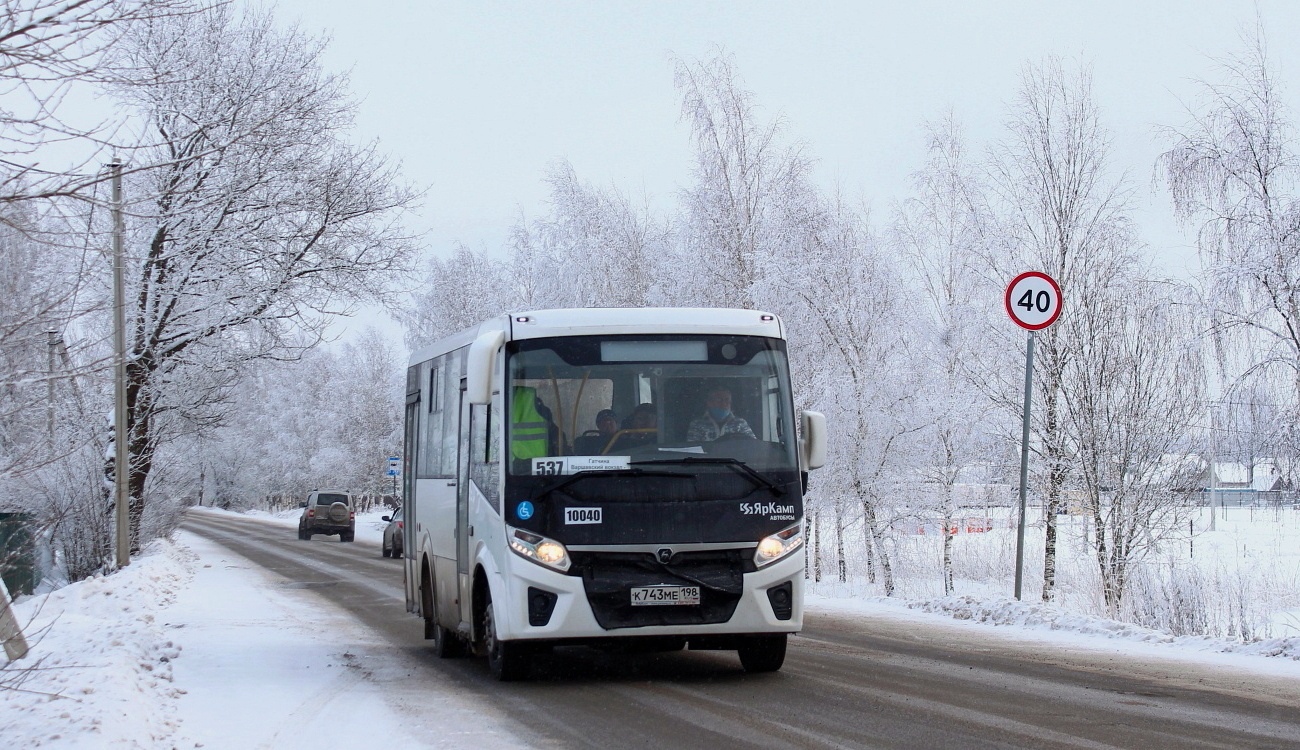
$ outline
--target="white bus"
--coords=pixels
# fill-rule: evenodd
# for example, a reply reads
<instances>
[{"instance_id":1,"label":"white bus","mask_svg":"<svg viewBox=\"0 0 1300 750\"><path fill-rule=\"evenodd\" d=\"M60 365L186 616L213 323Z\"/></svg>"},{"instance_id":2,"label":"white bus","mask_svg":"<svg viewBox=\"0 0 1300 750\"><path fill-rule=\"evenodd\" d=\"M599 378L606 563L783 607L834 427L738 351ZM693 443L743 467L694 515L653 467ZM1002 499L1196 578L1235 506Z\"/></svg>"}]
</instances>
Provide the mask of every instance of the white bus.
<instances>
[{"instance_id":1,"label":"white bus","mask_svg":"<svg viewBox=\"0 0 1300 750\"><path fill-rule=\"evenodd\" d=\"M533 311L499 316L413 354L408 371L405 419L403 551L407 610L421 616L438 655L486 654L492 674L505 681L527 676L533 654L556 645L605 643L630 638L641 648L736 649L747 672L774 671L783 664L787 635L801 629L804 568L803 496L807 472L825 462L824 419L814 411L801 414L802 440L797 438L782 321L759 311L721 309L579 309Z\"/></svg>"}]
</instances>

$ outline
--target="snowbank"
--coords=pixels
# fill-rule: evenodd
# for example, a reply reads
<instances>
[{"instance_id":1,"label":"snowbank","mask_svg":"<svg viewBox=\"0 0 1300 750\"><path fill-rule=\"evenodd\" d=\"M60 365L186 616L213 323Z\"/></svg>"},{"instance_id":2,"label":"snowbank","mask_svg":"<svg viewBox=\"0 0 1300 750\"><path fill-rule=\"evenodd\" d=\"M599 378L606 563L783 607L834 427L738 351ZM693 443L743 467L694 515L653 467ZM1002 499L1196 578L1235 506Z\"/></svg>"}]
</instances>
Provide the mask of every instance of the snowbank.
<instances>
[{"instance_id":1,"label":"snowbank","mask_svg":"<svg viewBox=\"0 0 1300 750\"><path fill-rule=\"evenodd\" d=\"M153 747L166 745L178 728L176 701L184 692L173 684L173 662L182 652L160 614L191 581L197 558L193 553L168 541L152 543L128 568L115 575L94 577L63 588L46 596L26 597L15 604L15 611L32 648L27 657L0 670L0 734L6 747Z\"/></svg>"},{"instance_id":2,"label":"snowbank","mask_svg":"<svg viewBox=\"0 0 1300 750\"><path fill-rule=\"evenodd\" d=\"M345 612L308 592L287 589L271 574L203 538L180 531L176 542L156 541L119 573L78 582L46 596L25 597L14 607L33 648L27 657L0 669L0 748L226 748L427 747L431 738L429 727L470 747L521 748L496 708L456 689L451 680L426 671L415 681L405 655ZM345 722L315 722L321 714L356 718ZM330 644L322 644L320 633L332 634Z\"/></svg>"}]
</instances>

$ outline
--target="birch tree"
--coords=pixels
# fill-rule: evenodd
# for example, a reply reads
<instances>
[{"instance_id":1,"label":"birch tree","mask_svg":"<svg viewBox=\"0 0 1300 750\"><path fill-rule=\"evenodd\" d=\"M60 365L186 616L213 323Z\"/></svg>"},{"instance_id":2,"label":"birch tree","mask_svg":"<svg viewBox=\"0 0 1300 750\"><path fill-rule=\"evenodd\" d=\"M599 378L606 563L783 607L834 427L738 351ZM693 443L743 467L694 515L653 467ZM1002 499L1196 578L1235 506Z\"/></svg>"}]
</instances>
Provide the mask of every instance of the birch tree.
<instances>
[{"instance_id":1,"label":"birch tree","mask_svg":"<svg viewBox=\"0 0 1300 750\"><path fill-rule=\"evenodd\" d=\"M481 251L477 252L460 243L445 257L429 256L418 285L409 302L398 314L406 332L406 345L413 351L510 309L514 303L509 288L509 275L505 263Z\"/></svg>"},{"instance_id":2,"label":"birch tree","mask_svg":"<svg viewBox=\"0 0 1300 750\"><path fill-rule=\"evenodd\" d=\"M986 262L1007 281L1023 270L1043 270L1059 282L1063 297L1063 313L1057 324L1039 333L1035 365L1034 433L1045 476L1044 498L1046 523L1043 600L1052 600L1056 584L1057 520L1075 451L1061 418L1062 375L1079 343L1067 333L1071 316L1092 303L1073 288L1090 264L1107 262L1107 255L1130 251L1131 229L1127 213L1128 188L1107 174L1108 137L1101 124L1099 110L1093 98L1090 72L1085 69L1069 74L1059 61L1026 68L1012 112L1008 137L994 148L990 162L990 174L1006 251L990 253ZM1019 404L1014 383L1007 383L1000 389L1006 402Z\"/></svg>"},{"instance_id":3,"label":"birch tree","mask_svg":"<svg viewBox=\"0 0 1300 750\"><path fill-rule=\"evenodd\" d=\"M767 124L761 120L753 94L745 89L729 57L721 54L698 64L677 63L676 83L683 96L682 117L690 123L695 150L694 184L683 193L680 250L682 263L693 272L678 277L675 303L754 308L761 305L769 289L785 284L793 228L802 221L801 211L810 208L808 178L811 165L800 146L783 143L783 123L779 118Z\"/></svg>"},{"instance_id":4,"label":"birch tree","mask_svg":"<svg viewBox=\"0 0 1300 750\"><path fill-rule=\"evenodd\" d=\"M159 19L138 25L121 43L119 65L131 73L114 90L144 123L146 147L136 155L142 166L153 166L131 184L131 194L146 196L131 206L134 252L129 269L131 304L128 314L127 409L132 537L138 541L145 506L146 486L158 447L184 430L216 418L247 362L268 357L291 358L320 341L325 315L348 312L359 299L385 300L387 275L405 268L410 245L394 221L413 197L373 146L353 147L346 142L352 107L343 78L321 72L322 43L295 30L278 31L268 14L223 6L184 16Z\"/></svg>"},{"instance_id":5,"label":"birch tree","mask_svg":"<svg viewBox=\"0 0 1300 750\"><path fill-rule=\"evenodd\" d=\"M650 305L662 296L657 286L669 241L666 222L654 218L645 202L638 203L612 189L601 189L582 182L568 162L561 162L553 167L547 177L550 188L550 212L525 226L522 218L514 233L516 248L531 243L541 244L540 262L520 263L533 275L549 282L547 292L539 296L550 304L567 307L633 307Z\"/></svg>"},{"instance_id":6,"label":"birch tree","mask_svg":"<svg viewBox=\"0 0 1300 750\"><path fill-rule=\"evenodd\" d=\"M1232 392L1249 388L1251 379L1265 389L1279 384L1293 424L1300 405L1300 171L1292 115L1287 109L1261 33L1247 50L1223 63L1220 82L1202 82L1204 97L1184 126L1170 131L1171 147L1160 159L1178 217L1197 229L1197 243L1204 269L1206 306L1210 311L1210 332L1216 346L1216 361Z\"/></svg>"},{"instance_id":7,"label":"birch tree","mask_svg":"<svg viewBox=\"0 0 1300 750\"><path fill-rule=\"evenodd\" d=\"M892 223L892 243L909 262L919 294L907 308L922 322L918 327L918 355L926 362L927 386L921 421L928 423L929 450L921 474L926 485L938 488L938 508L941 515L943 588L945 595L954 593L953 547L957 508L953 489L962 476L990 458L993 440L993 404L977 388L971 376L985 352L987 313L979 303L997 296L977 259L987 255L988 232L984 190L965 154L965 144L958 126L951 117L927 127L929 157L924 168L914 177L915 195L901 204Z\"/></svg>"},{"instance_id":8,"label":"birch tree","mask_svg":"<svg viewBox=\"0 0 1300 750\"><path fill-rule=\"evenodd\" d=\"M1076 294L1086 295L1092 303L1075 313L1075 352L1064 371L1062 393L1065 421L1076 442L1085 516L1093 532L1087 536L1098 568L1104 602L1111 617L1117 617L1134 566L1160 549L1162 541L1181 530L1185 504L1174 492L1181 484L1170 460L1180 446L1187 445L1203 412L1205 378L1195 322L1185 296L1170 293L1170 284L1125 280L1127 268L1118 273L1095 273L1075 281Z\"/></svg>"},{"instance_id":9,"label":"birch tree","mask_svg":"<svg viewBox=\"0 0 1300 750\"><path fill-rule=\"evenodd\" d=\"M794 298L787 310L793 340L802 340L815 354L793 354L804 382L812 381L819 398L813 403L826 412L831 431L827 469L817 479L833 497L840 494L858 507L850 508L835 500L835 541L844 580L845 529L860 520L868 556L868 570L874 582L877 569L886 595L895 594L895 580L888 533L899 489L913 464L909 460L916 448L913 441L925 424L916 420L917 368L909 366L913 352L907 349L908 329L899 315L904 287L897 271L870 232L864 212L855 210L840 201L826 201L816 220L804 225L798 248L803 262L788 268Z\"/></svg>"}]
</instances>

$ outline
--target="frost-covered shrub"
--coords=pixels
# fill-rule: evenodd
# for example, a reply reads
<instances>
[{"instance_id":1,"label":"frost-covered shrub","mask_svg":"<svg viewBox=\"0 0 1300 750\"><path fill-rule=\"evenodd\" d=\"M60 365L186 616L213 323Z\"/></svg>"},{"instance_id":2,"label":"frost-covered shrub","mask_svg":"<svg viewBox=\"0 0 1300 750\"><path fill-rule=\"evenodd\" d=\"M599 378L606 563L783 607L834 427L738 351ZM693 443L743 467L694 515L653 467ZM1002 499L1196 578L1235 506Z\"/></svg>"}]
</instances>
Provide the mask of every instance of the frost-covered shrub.
<instances>
[{"instance_id":1,"label":"frost-covered shrub","mask_svg":"<svg viewBox=\"0 0 1300 750\"><path fill-rule=\"evenodd\" d=\"M1163 565L1143 565L1135 567L1131 573L1125 605L1126 620L1176 636L1211 635L1209 604L1206 595L1206 578L1199 569L1185 561L1170 561Z\"/></svg>"}]
</instances>

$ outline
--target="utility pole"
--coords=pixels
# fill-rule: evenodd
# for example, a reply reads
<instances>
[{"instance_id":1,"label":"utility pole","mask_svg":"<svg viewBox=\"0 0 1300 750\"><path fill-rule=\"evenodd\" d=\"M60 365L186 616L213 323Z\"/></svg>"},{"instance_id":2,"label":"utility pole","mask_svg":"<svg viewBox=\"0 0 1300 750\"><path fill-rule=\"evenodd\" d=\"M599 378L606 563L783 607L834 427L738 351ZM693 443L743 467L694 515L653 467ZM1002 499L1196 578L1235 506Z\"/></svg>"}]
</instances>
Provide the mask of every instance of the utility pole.
<instances>
[{"instance_id":1,"label":"utility pole","mask_svg":"<svg viewBox=\"0 0 1300 750\"><path fill-rule=\"evenodd\" d=\"M112 242L113 264L114 322L115 366L114 433L115 457L116 563L118 568L126 567L130 561L129 502L129 460L126 403L126 353L123 242L124 231L122 209L121 163L115 159L110 165L112 180L113 225Z\"/></svg>"},{"instance_id":2,"label":"utility pole","mask_svg":"<svg viewBox=\"0 0 1300 750\"><path fill-rule=\"evenodd\" d=\"M47 435L52 446L55 439L55 370L56 350L59 344L60 338L59 332L55 330L47 331L48 364L47 369Z\"/></svg>"},{"instance_id":3,"label":"utility pole","mask_svg":"<svg viewBox=\"0 0 1300 750\"><path fill-rule=\"evenodd\" d=\"M1215 405L1212 401L1209 405L1210 415L1210 439L1209 486L1210 531L1216 530L1217 471L1216 473L1218 434L1216 428L1216 410Z\"/></svg>"}]
</instances>

